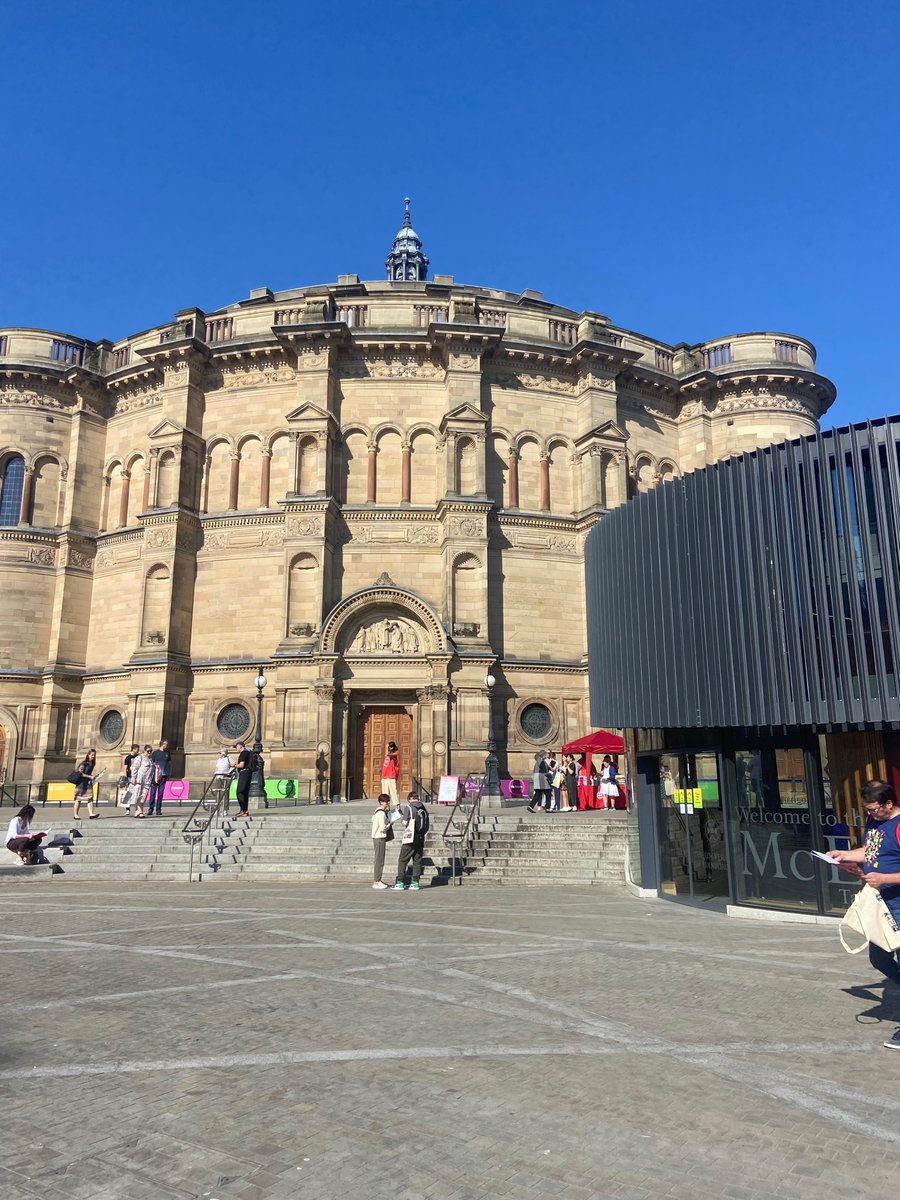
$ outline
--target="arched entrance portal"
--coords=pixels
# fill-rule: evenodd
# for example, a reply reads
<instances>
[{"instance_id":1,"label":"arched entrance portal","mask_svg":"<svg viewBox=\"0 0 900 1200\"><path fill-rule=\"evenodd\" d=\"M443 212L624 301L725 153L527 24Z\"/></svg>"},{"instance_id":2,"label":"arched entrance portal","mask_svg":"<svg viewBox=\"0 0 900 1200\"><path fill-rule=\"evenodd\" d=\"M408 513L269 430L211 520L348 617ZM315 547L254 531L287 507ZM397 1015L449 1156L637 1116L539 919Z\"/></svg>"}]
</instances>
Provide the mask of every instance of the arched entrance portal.
<instances>
[{"instance_id":1,"label":"arched entrance portal","mask_svg":"<svg viewBox=\"0 0 900 1200\"><path fill-rule=\"evenodd\" d=\"M414 769L413 715L406 706L374 703L354 706L353 745L354 749L351 794L370 798L379 795L382 767L388 741L394 741L398 748L401 766L397 789L403 798L413 786Z\"/></svg>"}]
</instances>

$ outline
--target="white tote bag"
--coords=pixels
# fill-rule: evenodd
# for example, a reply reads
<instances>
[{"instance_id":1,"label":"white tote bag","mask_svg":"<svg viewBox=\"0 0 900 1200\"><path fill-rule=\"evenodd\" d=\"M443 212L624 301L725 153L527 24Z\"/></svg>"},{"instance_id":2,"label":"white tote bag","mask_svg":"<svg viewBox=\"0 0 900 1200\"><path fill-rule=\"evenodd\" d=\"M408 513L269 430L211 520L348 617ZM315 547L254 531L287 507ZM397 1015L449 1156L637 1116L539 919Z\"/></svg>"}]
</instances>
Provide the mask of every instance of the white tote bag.
<instances>
[{"instance_id":1,"label":"white tote bag","mask_svg":"<svg viewBox=\"0 0 900 1200\"><path fill-rule=\"evenodd\" d=\"M848 953L855 954L864 950L869 942L873 942L888 952L900 949L900 929L882 897L876 888L863 885L839 924L839 936L843 947ZM845 927L858 933L865 939L862 944L854 948L847 944L844 933Z\"/></svg>"}]
</instances>

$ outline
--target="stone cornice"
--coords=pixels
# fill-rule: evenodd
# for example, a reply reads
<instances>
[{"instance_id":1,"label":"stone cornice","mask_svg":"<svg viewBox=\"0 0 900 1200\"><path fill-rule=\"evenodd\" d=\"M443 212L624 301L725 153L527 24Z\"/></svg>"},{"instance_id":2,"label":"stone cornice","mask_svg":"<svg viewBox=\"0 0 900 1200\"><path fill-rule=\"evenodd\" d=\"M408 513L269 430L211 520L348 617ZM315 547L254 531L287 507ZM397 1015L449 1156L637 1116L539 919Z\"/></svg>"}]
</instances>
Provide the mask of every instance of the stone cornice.
<instances>
[{"instance_id":1,"label":"stone cornice","mask_svg":"<svg viewBox=\"0 0 900 1200\"><path fill-rule=\"evenodd\" d=\"M521 671L537 671L559 674L586 676L587 670L587 664L566 663L557 661L513 659L498 659L497 661L504 674L508 674Z\"/></svg>"}]
</instances>

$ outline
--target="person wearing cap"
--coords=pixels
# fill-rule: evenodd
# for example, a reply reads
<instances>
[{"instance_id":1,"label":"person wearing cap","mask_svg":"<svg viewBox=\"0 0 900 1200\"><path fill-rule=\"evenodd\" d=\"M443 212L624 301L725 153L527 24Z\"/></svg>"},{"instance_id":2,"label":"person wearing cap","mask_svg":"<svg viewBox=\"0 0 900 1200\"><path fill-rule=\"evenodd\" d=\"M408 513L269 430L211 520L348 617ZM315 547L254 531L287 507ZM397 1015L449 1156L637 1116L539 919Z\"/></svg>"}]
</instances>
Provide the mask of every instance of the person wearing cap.
<instances>
[{"instance_id":1,"label":"person wearing cap","mask_svg":"<svg viewBox=\"0 0 900 1200\"><path fill-rule=\"evenodd\" d=\"M249 794L252 776L252 756L250 751L243 742L236 742L234 748L239 754L234 765L237 774L236 796L239 807L237 817L249 817Z\"/></svg>"}]
</instances>

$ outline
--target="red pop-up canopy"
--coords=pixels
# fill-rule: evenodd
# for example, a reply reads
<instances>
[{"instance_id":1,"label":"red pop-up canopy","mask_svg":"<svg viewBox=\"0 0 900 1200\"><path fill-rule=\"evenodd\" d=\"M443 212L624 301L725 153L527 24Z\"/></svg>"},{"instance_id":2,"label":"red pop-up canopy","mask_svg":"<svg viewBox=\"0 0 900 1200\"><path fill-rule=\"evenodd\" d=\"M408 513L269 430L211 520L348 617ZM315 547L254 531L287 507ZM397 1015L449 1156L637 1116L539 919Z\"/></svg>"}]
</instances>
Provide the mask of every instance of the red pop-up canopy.
<instances>
[{"instance_id":1,"label":"red pop-up canopy","mask_svg":"<svg viewBox=\"0 0 900 1200\"><path fill-rule=\"evenodd\" d=\"M561 747L562 753L579 754L624 754L624 741L622 737L605 730L598 730L566 744Z\"/></svg>"}]
</instances>

